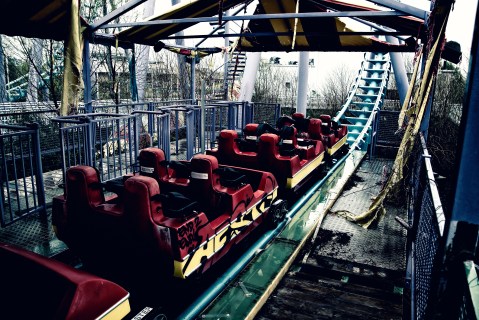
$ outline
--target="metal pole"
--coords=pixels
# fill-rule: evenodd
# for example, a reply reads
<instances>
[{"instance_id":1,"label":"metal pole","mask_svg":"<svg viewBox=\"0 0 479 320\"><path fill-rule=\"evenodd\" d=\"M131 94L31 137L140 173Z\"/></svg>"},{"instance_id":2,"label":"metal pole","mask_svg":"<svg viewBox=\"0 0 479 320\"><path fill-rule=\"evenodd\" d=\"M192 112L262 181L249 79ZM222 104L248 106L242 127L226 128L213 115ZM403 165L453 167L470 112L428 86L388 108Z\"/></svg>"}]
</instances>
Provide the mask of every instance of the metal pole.
<instances>
[{"instance_id":1,"label":"metal pole","mask_svg":"<svg viewBox=\"0 0 479 320\"><path fill-rule=\"evenodd\" d=\"M83 56L83 69L84 91L84 101L85 113L92 113L92 104L91 81L91 72L90 55L89 38L87 34L84 39Z\"/></svg>"},{"instance_id":2,"label":"metal pole","mask_svg":"<svg viewBox=\"0 0 479 320\"><path fill-rule=\"evenodd\" d=\"M36 168L35 179L38 198L38 203L41 209L40 213L43 218L47 218L46 205L44 185L43 172L41 156L40 140L39 129L39 123L33 123L28 126L34 131L34 133L32 141L34 145L35 155L35 160Z\"/></svg>"},{"instance_id":3,"label":"metal pole","mask_svg":"<svg viewBox=\"0 0 479 320\"><path fill-rule=\"evenodd\" d=\"M306 116L307 98L308 85L309 67L309 52L305 51L300 52L298 72L298 79L297 102L297 112L302 113Z\"/></svg>"},{"instance_id":4,"label":"metal pole","mask_svg":"<svg viewBox=\"0 0 479 320\"><path fill-rule=\"evenodd\" d=\"M133 9L147 0L133 0L111 12L105 16L92 23L90 27L91 27L93 31L101 27L120 16L126 12L127 12Z\"/></svg>"},{"instance_id":5,"label":"metal pole","mask_svg":"<svg viewBox=\"0 0 479 320\"><path fill-rule=\"evenodd\" d=\"M323 19L343 17L353 18L354 17L388 17L403 16L404 13L393 11L344 11L340 12L316 12L294 13L254 14L256 15L230 16L224 17L224 21L235 21L283 19L289 19L316 18ZM202 22L214 22L219 19L216 17L199 17L197 18L180 18L157 20L153 20L137 22L119 23L110 24L99 27L99 29L116 28L138 26L180 24L186 23L190 24L194 24Z\"/></svg>"},{"instance_id":6,"label":"metal pole","mask_svg":"<svg viewBox=\"0 0 479 320\"><path fill-rule=\"evenodd\" d=\"M246 101L251 102L254 89L255 82L261 58L261 52L255 52L253 53L247 53L246 58L246 65L241 84L241 88L240 95L238 101Z\"/></svg>"},{"instance_id":7,"label":"metal pole","mask_svg":"<svg viewBox=\"0 0 479 320\"><path fill-rule=\"evenodd\" d=\"M195 93L196 88L195 87L195 73L196 57L192 57L191 64L191 94L192 104L196 104Z\"/></svg>"},{"instance_id":8,"label":"metal pole","mask_svg":"<svg viewBox=\"0 0 479 320\"><path fill-rule=\"evenodd\" d=\"M201 139L200 141L201 153L205 153L205 81L202 81L201 90L201 106L200 125Z\"/></svg>"},{"instance_id":9,"label":"metal pole","mask_svg":"<svg viewBox=\"0 0 479 320\"><path fill-rule=\"evenodd\" d=\"M403 104L408 90L409 84L404 61L402 54L398 52L390 52L390 55L395 77L397 87L399 95L401 105ZM386 36L387 41L394 45L399 45L399 42L397 38L392 36Z\"/></svg>"},{"instance_id":10,"label":"metal pole","mask_svg":"<svg viewBox=\"0 0 479 320\"><path fill-rule=\"evenodd\" d=\"M225 100L228 100L228 81L229 61L229 56L226 52L224 55L224 77L223 81L224 97ZM230 22L226 22L224 26L225 34L229 34ZM224 45L226 49L229 45L229 37L226 36L224 39ZM224 16L229 16L230 14L230 10L227 10ZM234 85L233 83L230 85Z\"/></svg>"}]
</instances>

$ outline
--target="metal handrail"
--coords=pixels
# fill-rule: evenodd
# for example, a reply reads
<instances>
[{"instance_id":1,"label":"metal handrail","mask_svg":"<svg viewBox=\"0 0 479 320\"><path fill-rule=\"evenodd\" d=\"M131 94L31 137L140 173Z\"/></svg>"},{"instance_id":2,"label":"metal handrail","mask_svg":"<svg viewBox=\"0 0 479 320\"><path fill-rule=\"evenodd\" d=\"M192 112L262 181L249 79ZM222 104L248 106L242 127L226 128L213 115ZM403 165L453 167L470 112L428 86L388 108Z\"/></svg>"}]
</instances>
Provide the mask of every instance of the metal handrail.
<instances>
[{"instance_id":1,"label":"metal handrail","mask_svg":"<svg viewBox=\"0 0 479 320\"><path fill-rule=\"evenodd\" d=\"M446 223L446 219L439 194L436 181L435 182L434 173L431 163L431 155L429 154L424 136L422 132L420 132L420 140L423 151L422 157L424 158L424 161L432 199L435 210L439 232L442 238L444 233L445 223Z\"/></svg>"}]
</instances>

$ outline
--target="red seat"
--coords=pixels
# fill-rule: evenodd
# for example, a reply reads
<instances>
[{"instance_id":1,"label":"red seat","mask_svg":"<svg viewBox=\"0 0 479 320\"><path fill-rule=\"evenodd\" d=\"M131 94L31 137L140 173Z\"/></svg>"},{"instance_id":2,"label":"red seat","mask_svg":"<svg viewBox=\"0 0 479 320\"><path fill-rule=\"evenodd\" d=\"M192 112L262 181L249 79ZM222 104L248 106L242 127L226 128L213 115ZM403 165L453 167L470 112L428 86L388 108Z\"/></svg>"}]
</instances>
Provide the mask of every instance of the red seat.
<instances>
[{"instance_id":1,"label":"red seat","mask_svg":"<svg viewBox=\"0 0 479 320\"><path fill-rule=\"evenodd\" d=\"M294 189L302 183L303 179L300 179L298 174L302 169L307 167L304 172L310 173L320 166L320 162L316 161L312 166L308 166L311 162L322 155L319 155L325 151L321 142L317 140L310 141L314 143L305 148L301 147L297 147L298 152L294 155L284 155L280 152L279 137L273 134L263 134L260 138L258 156L265 169L273 173L278 181L279 185L289 189ZM293 138L293 145L295 143Z\"/></svg>"},{"instance_id":2,"label":"red seat","mask_svg":"<svg viewBox=\"0 0 479 320\"><path fill-rule=\"evenodd\" d=\"M125 213L129 227L132 232L134 241L147 244L156 248L160 248L161 251L167 252L167 244L163 241L166 234L162 234L157 225L161 223L165 218L163 214L160 200L152 198L160 193L160 188L157 180L150 177L142 176L133 176L125 182Z\"/></svg>"},{"instance_id":3,"label":"red seat","mask_svg":"<svg viewBox=\"0 0 479 320\"><path fill-rule=\"evenodd\" d=\"M139 155L140 175L147 176L154 178L166 192L171 191L180 191L184 193L188 193L189 177L189 172L182 172L185 171L189 171L189 169L179 169L182 167L182 163L177 161L168 164L165 158L164 151L158 148L146 148L141 150Z\"/></svg>"},{"instance_id":4,"label":"red seat","mask_svg":"<svg viewBox=\"0 0 479 320\"><path fill-rule=\"evenodd\" d=\"M290 156L281 156L279 148L279 136L274 134L263 134L260 138L258 156L265 169L268 168L268 170L274 174L280 186L284 185L286 178L291 177L300 169L300 159L298 155Z\"/></svg>"},{"instance_id":5,"label":"red seat","mask_svg":"<svg viewBox=\"0 0 479 320\"><path fill-rule=\"evenodd\" d=\"M258 131L259 124L251 123L249 124L247 124L243 130L244 139L247 141L257 142L259 138Z\"/></svg>"},{"instance_id":6,"label":"red seat","mask_svg":"<svg viewBox=\"0 0 479 320\"><path fill-rule=\"evenodd\" d=\"M310 119L304 117L306 116L302 113L293 113L292 117L294 121L294 125L298 131L298 137L304 138L305 139L309 138L308 129L310 121Z\"/></svg>"},{"instance_id":7,"label":"red seat","mask_svg":"<svg viewBox=\"0 0 479 320\"><path fill-rule=\"evenodd\" d=\"M216 228L216 223L222 224L224 221L212 221L220 215L224 215L225 219L233 219L243 210L245 210L246 204L245 199L253 199L253 190L251 185L246 180L238 186L222 185L220 173L224 168L219 169L218 163L215 157L208 155L195 155L191 161L192 172L191 175L192 180L191 185L195 199L202 205L205 212L213 224L213 228Z\"/></svg>"},{"instance_id":8,"label":"red seat","mask_svg":"<svg viewBox=\"0 0 479 320\"><path fill-rule=\"evenodd\" d=\"M321 129L322 123L320 119L312 118L311 120L310 118L308 129L309 138L317 140L321 140L322 139L321 134L322 133Z\"/></svg>"},{"instance_id":9,"label":"red seat","mask_svg":"<svg viewBox=\"0 0 479 320\"><path fill-rule=\"evenodd\" d=\"M164 163L166 160L165 156L164 151L158 148L146 148L141 150L138 158L140 167L140 174L146 176L152 177L158 181L168 179L168 172L166 164Z\"/></svg>"},{"instance_id":10,"label":"red seat","mask_svg":"<svg viewBox=\"0 0 479 320\"><path fill-rule=\"evenodd\" d=\"M309 139L301 139L301 142L297 137L297 132L295 127L284 126L280 132L280 146L279 151L281 156L291 156L298 155L302 159L307 160L311 160L321 152L323 148L321 144L317 141Z\"/></svg>"},{"instance_id":11,"label":"red seat","mask_svg":"<svg viewBox=\"0 0 479 320\"><path fill-rule=\"evenodd\" d=\"M288 116L282 116L277 120L276 124L276 128L280 130L284 126L290 126L294 124L295 122L295 121L292 117Z\"/></svg>"},{"instance_id":12,"label":"red seat","mask_svg":"<svg viewBox=\"0 0 479 320\"><path fill-rule=\"evenodd\" d=\"M294 120L303 119L305 118L305 115L303 113L295 112L297 113L293 113L292 116L292 117Z\"/></svg>"},{"instance_id":13,"label":"red seat","mask_svg":"<svg viewBox=\"0 0 479 320\"><path fill-rule=\"evenodd\" d=\"M339 125L335 122L334 125L330 115L321 115L320 118L322 122L322 130L323 142L326 147L331 148L340 140L347 134L347 127Z\"/></svg>"},{"instance_id":14,"label":"red seat","mask_svg":"<svg viewBox=\"0 0 479 320\"><path fill-rule=\"evenodd\" d=\"M219 167L217 159L215 157L208 155L195 155L191 160L191 187L194 191L195 199L203 206L204 210L210 214L214 212L218 212L220 208L217 207L220 201L225 198L222 193L217 190L220 186L220 176L215 171Z\"/></svg>"},{"instance_id":15,"label":"red seat","mask_svg":"<svg viewBox=\"0 0 479 320\"><path fill-rule=\"evenodd\" d=\"M214 234L209 225L208 220L204 213L192 212L181 218L173 218L165 216L163 209L165 205L162 201L160 196L160 188L157 181L149 177L140 176L136 176L129 179L125 182L125 192L127 195L125 202L125 211L137 250L137 254L145 256L157 262L159 261L166 270L157 270L158 273L163 272L167 275L172 275L173 269L173 258L178 259L182 259L189 254L192 249L198 246ZM197 232L193 237L189 237L190 232ZM197 227L201 227L201 230L196 230Z\"/></svg>"},{"instance_id":16,"label":"red seat","mask_svg":"<svg viewBox=\"0 0 479 320\"><path fill-rule=\"evenodd\" d=\"M286 156L291 156L299 154L299 150L297 142L297 131L295 127L291 126L283 126L279 132L280 138L279 146L280 145L279 151L281 155Z\"/></svg>"},{"instance_id":17,"label":"red seat","mask_svg":"<svg viewBox=\"0 0 479 320\"><path fill-rule=\"evenodd\" d=\"M62 263L10 245L0 243L0 259L4 276L1 283L0 297L1 315L3 319L96 319L109 312L110 318L115 311L116 318L122 318L130 312L129 293L121 287L112 282L73 268Z\"/></svg>"},{"instance_id":18,"label":"red seat","mask_svg":"<svg viewBox=\"0 0 479 320\"><path fill-rule=\"evenodd\" d=\"M221 130L218 141L218 147L214 149L206 151L207 155L211 155L218 159L218 161L222 164L237 166L245 166L254 168L258 166L257 153L254 151L244 151L249 150L256 149L256 141L239 141L237 132L233 130ZM248 144L248 146L244 145Z\"/></svg>"},{"instance_id":19,"label":"red seat","mask_svg":"<svg viewBox=\"0 0 479 320\"><path fill-rule=\"evenodd\" d=\"M64 206L55 205L53 210L66 210L66 212L54 212L54 216L64 216L64 223L56 226L58 229L57 235L73 250L80 256L85 264L95 265L101 262L98 260L104 257L106 261L109 254L114 255L116 250L120 250L122 241L127 241L123 233L124 228L123 209L123 203L120 201L105 201L102 186L100 183L98 172L94 168L87 166L75 166L68 169L66 175L66 197Z\"/></svg>"}]
</instances>

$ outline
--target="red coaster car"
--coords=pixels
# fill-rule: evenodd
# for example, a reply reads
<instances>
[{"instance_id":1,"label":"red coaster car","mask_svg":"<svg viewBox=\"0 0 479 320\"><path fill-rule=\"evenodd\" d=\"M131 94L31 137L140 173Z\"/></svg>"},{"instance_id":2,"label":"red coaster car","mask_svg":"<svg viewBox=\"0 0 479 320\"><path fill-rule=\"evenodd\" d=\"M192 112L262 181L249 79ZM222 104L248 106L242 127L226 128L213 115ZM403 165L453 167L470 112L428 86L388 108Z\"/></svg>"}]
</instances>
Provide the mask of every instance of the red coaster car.
<instances>
[{"instance_id":1,"label":"red coaster car","mask_svg":"<svg viewBox=\"0 0 479 320\"><path fill-rule=\"evenodd\" d=\"M321 115L319 119L313 118L305 118L303 113L294 113L291 118L294 125L300 132L300 136L303 137L315 139L320 139L323 143L327 153L330 155L334 154L346 144L347 134L348 132L347 127L331 120L331 115Z\"/></svg>"},{"instance_id":2,"label":"red coaster car","mask_svg":"<svg viewBox=\"0 0 479 320\"><path fill-rule=\"evenodd\" d=\"M1 269L4 275L0 292L0 301L2 319L121 319L130 312L129 293L117 284L76 269L62 263L4 243L0 243L0 260L2 265Z\"/></svg>"},{"instance_id":3,"label":"red coaster car","mask_svg":"<svg viewBox=\"0 0 479 320\"><path fill-rule=\"evenodd\" d=\"M268 124L255 124L247 124L243 130L243 135L241 139L235 130L222 130L218 138L218 147L214 149L205 151L207 154L215 156L221 164L225 164L234 166L250 168L262 170L265 167L261 165L258 156L258 146L260 136L264 133L277 133L277 130Z\"/></svg>"},{"instance_id":4,"label":"red coaster car","mask_svg":"<svg viewBox=\"0 0 479 320\"><path fill-rule=\"evenodd\" d=\"M183 163L189 176L185 178L172 177L176 171L166 166L163 152L150 148L141 152L140 157L141 175L128 176L124 180L124 186L112 205L104 198L102 189L91 188L97 186L93 168L83 166L73 167L68 170L66 185L67 194L64 206L56 206L58 210L63 209L64 222L56 225L57 233L82 256L90 258L93 251L97 255L101 254L96 248L108 246L119 247L107 239L101 239L95 232L108 229L111 222L115 227L110 230L122 231L117 235L112 235L112 239L124 238L129 240L131 248L128 249L132 256L163 267L162 273L169 273L180 278L185 278L196 272L202 273L208 269L230 250L232 246L244 238L256 227L267 219L276 223L286 214L286 203L277 198L278 186L275 178L271 173L248 169L219 166L216 157L205 155L197 155L189 162ZM86 226L91 223L99 223L93 229ZM90 236L104 243L100 244L91 241ZM70 195L74 187L77 192L75 196ZM104 214L104 219L91 219ZM119 218L120 223L111 217ZM95 231L92 235L87 229Z\"/></svg>"},{"instance_id":5,"label":"red coaster car","mask_svg":"<svg viewBox=\"0 0 479 320\"><path fill-rule=\"evenodd\" d=\"M255 128L255 135L245 133L243 140L251 136L255 137L259 136L258 140L254 142L256 146L256 151L243 151L238 135L234 130L222 130L218 142L218 147L211 150L207 150L207 154L214 155L221 164L242 166L272 172L278 181L280 188L294 190L298 188L311 177L314 172L320 167L324 157L324 150L321 133L321 121L317 119L306 122L312 133L298 138L297 128L292 124L296 121L289 117L281 117L277 124L282 129L276 129L266 124L248 124L244 131Z\"/></svg>"},{"instance_id":6,"label":"red coaster car","mask_svg":"<svg viewBox=\"0 0 479 320\"><path fill-rule=\"evenodd\" d=\"M284 214L285 204L277 199L277 184L275 178L270 173L247 169L226 167L219 167L216 157L205 155L196 155L191 159L190 190L191 198L179 193L173 192L162 194L157 180L149 177L139 176L133 177L125 181L125 210L130 220L130 224L134 229L134 233L143 244L149 247L150 253L161 255L170 262L175 277L186 278L194 272L204 272L220 259L234 244L239 242L272 213L271 209L280 214Z\"/></svg>"},{"instance_id":7,"label":"red coaster car","mask_svg":"<svg viewBox=\"0 0 479 320\"><path fill-rule=\"evenodd\" d=\"M279 184L286 189L293 190L298 188L312 176L313 172L318 170L324 158L324 147L320 140L306 139L299 143L297 137L297 131L295 127L289 126L285 126L280 130L279 135L269 133L261 135L259 145L258 156L263 167L271 171L277 179Z\"/></svg>"}]
</instances>

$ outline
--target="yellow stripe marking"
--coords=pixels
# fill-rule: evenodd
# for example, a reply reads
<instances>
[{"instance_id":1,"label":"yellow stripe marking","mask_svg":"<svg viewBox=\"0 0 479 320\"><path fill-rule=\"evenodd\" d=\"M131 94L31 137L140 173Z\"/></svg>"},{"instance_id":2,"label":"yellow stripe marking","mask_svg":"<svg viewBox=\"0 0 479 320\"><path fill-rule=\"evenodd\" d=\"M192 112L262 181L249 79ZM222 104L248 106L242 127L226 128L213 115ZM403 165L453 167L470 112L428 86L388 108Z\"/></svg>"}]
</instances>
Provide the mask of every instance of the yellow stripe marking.
<instances>
[{"instance_id":1,"label":"yellow stripe marking","mask_svg":"<svg viewBox=\"0 0 479 320\"><path fill-rule=\"evenodd\" d=\"M338 141L333 147L327 150L327 151L329 155L333 155L335 153L345 144L347 139L347 135L346 135Z\"/></svg>"},{"instance_id":2,"label":"yellow stripe marking","mask_svg":"<svg viewBox=\"0 0 479 320\"><path fill-rule=\"evenodd\" d=\"M131 310L130 306L129 301L130 300L126 299L118 305L113 309L108 312L108 313L104 315L99 317L98 319L107 320L112 320L121 319L127 315Z\"/></svg>"},{"instance_id":3,"label":"yellow stripe marking","mask_svg":"<svg viewBox=\"0 0 479 320\"><path fill-rule=\"evenodd\" d=\"M323 152L315 159L306 165L291 178L287 178L286 187L286 189L292 189L307 176L320 165L324 157L324 152Z\"/></svg>"}]
</instances>

